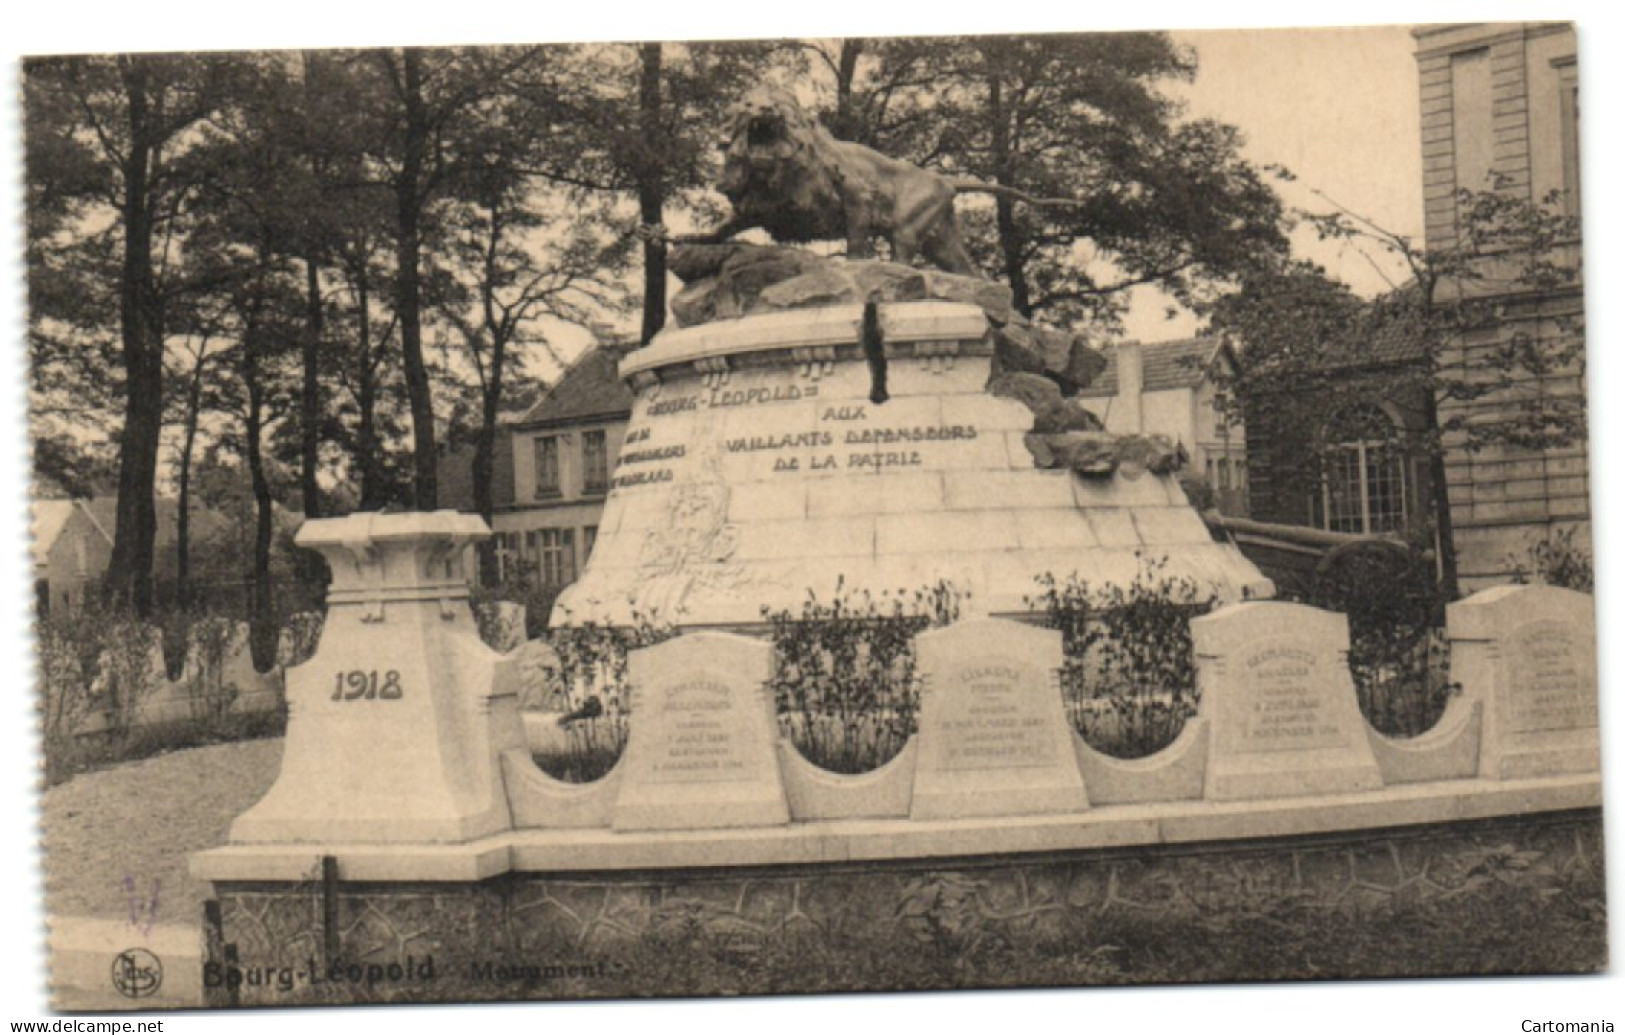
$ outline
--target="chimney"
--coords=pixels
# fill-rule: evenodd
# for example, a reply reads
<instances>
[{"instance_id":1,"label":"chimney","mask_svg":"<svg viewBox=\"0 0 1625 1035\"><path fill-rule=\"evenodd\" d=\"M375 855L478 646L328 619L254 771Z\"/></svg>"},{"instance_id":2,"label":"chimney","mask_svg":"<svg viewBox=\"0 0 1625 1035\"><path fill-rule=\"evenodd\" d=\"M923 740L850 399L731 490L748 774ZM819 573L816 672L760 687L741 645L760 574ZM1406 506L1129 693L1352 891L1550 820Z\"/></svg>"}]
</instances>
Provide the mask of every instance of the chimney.
<instances>
[{"instance_id":1,"label":"chimney","mask_svg":"<svg viewBox=\"0 0 1625 1035\"><path fill-rule=\"evenodd\" d=\"M1139 434L1143 432L1142 404L1143 384L1143 347L1138 341L1123 341L1116 345L1117 395L1113 407L1117 419L1112 423L1117 426L1114 430L1124 434Z\"/></svg>"}]
</instances>

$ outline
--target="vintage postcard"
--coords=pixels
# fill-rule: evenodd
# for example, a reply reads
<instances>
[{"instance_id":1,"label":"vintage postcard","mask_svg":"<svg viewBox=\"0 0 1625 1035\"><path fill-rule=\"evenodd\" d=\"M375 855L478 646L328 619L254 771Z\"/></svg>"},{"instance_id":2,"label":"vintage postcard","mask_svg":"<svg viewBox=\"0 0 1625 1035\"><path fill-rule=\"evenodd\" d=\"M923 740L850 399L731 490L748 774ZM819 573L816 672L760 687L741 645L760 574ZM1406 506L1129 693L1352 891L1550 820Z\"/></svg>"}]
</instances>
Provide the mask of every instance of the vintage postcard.
<instances>
[{"instance_id":1,"label":"vintage postcard","mask_svg":"<svg viewBox=\"0 0 1625 1035\"><path fill-rule=\"evenodd\" d=\"M49 1004L64 1013L1594 974L1608 967L1581 191L1581 24L1540 21L1323 28L37 54L21 60L31 571ZM1505 1023L1512 1031L1613 1031L1584 997Z\"/></svg>"}]
</instances>

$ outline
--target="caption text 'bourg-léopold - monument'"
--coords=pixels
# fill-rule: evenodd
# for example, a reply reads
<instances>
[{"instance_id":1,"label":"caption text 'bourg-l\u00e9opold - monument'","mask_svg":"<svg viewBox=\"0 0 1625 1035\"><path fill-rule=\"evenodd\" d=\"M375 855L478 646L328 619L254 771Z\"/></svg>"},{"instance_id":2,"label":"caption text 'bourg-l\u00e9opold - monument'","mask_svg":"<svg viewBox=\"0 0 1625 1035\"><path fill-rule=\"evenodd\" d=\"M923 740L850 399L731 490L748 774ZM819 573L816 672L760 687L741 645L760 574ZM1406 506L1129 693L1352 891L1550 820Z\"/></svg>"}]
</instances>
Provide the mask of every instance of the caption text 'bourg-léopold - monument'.
<instances>
[{"instance_id":1,"label":"caption text 'bourg-l\u00e9opold - monument'","mask_svg":"<svg viewBox=\"0 0 1625 1035\"><path fill-rule=\"evenodd\" d=\"M1453 605L1448 619L1459 694L1433 732L1406 743L1378 735L1361 716L1348 668L1344 617L1269 600L1271 585L1232 545L1215 543L1173 479L1178 451L1164 439L1110 436L1069 397L1097 368L1094 352L1068 332L1032 324L1013 310L1008 290L970 274L869 259L872 236L888 237L894 261L918 253L953 268L949 222L908 220L880 205L825 214L812 235L847 237L846 259L718 239L678 244L670 266L687 285L672 303L679 324L621 362L637 399L588 568L555 608L554 623L627 622L652 612L685 632L631 657L630 742L613 771L593 784L561 784L534 766L519 705L519 665L481 644L468 610L464 554L486 531L479 519L447 513L354 516L306 523L298 542L324 554L333 572L327 624L317 654L288 675L289 724L281 777L232 828L228 844L193 861L227 903L306 882L323 856L353 899L383 910L389 882L434 882L452 896L516 895L549 875L780 866L815 884L827 863L933 867L938 860L1285 836L1598 805L1596 691L1590 598L1545 587L1503 587ZM916 638L922 684L919 729L901 753L876 772L845 777L812 767L780 734L768 690L773 651L759 635L763 608L797 610L809 593L906 591L946 581L969 598L967 619ZM1070 728L1060 693L1061 635L1022 623L1037 574L1081 572L1095 585L1127 584L1145 554L1218 595L1225 606L1193 622L1201 705L1180 738L1153 757L1126 762L1098 754ZM805 214L835 171L880 177L869 197L948 186L886 180L884 162L862 171L781 97L747 104L723 181L740 219L795 241L776 219Z\"/></svg>"}]
</instances>

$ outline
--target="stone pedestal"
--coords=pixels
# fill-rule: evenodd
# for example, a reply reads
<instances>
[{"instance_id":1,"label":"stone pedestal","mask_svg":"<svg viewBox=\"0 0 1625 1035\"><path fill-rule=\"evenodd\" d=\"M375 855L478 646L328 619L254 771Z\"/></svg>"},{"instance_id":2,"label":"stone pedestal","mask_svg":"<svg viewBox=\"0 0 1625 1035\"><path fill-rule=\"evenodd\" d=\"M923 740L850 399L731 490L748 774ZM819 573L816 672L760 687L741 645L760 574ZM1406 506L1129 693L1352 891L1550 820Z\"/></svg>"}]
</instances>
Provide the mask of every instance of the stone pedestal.
<instances>
[{"instance_id":1,"label":"stone pedestal","mask_svg":"<svg viewBox=\"0 0 1625 1035\"><path fill-rule=\"evenodd\" d=\"M1035 411L1019 399L989 394L995 349L988 319L977 305L921 300L879 306L880 346L865 350L861 304L761 313L666 331L622 360L620 371L637 393L586 571L558 598L553 622L631 624L635 612L689 627L753 627L762 623L762 608L799 613L810 590L827 603L835 591L909 594L945 580L972 597L980 614L1025 615L1040 573L1088 572L1092 584L1130 583L1141 571L1136 551L1167 559L1166 575L1189 578L1231 600L1270 594L1270 583L1233 546L1215 542L1173 477L1130 464L1090 478L1034 459Z\"/></svg>"},{"instance_id":2,"label":"stone pedestal","mask_svg":"<svg viewBox=\"0 0 1625 1035\"><path fill-rule=\"evenodd\" d=\"M1550 586L1501 586L1448 605L1447 624L1451 647L1451 676L1469 702L1482 701L1484 712L1479 774L1504 779L1599 771L1600 761L1594 603L1590 595Z\"/></svg>"},{"instance_id":3,"label":"stone pedestal","mask_svg":"<svg viewBox=\"0 0 1625 1035\"><path fill-rule=\"evenodd\" d=\"M1234 605L1191 621L1201 696L1200 713L1212 722L1213 735L1204 795L1209 800L1263 799L1377 790L1383 786L1347 663L1348 633L1346 616L1302 605L1276 602L1253 602Z\"/></svg>"},{"instance_id":4,"label":"stone pedestal","mask_svg":"<svg viewBox=\"0 0 1625 1035\"><path fill-rule=\"evenodd\" d=\"M236 820L229 835L232 843L367 842L463 842L512 828L499 763L501 750L523 744L512 698L493 694L493 667L499 656L480 641L469 605L464 559L467 546L490 534L480 518L446 511L434 513L366 514L306 522L296 537L298 545L321 552L332 571L327 620L314 656L288 672L288 727L280 776L266 796Z\"/></svg>"}]
</instances>

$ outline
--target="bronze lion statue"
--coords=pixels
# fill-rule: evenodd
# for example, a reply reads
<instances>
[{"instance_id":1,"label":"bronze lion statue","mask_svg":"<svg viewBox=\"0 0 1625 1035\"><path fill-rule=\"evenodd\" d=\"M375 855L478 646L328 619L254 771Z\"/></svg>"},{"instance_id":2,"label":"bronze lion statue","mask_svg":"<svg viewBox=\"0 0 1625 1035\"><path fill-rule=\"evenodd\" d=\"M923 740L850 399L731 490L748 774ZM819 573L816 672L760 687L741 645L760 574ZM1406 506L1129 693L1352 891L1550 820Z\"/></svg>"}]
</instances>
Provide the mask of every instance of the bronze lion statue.
<instances>
[{"instance_id":1,"label":"bronze lion statue","mask_svg":"<svg viewBox=\"0 0 1625 1035\"><path fill-rule=\"evenodd\" d=\"M876 236L889 241L893 261L906 264L919 257L944 271L980 277L969 255L953 208L957 194L973 192L1003 194L1036 205L1063 205L1075 202L1036 198L1015 189L969 177L946 176L881 154L863 145L837 140L782 89L762 85L746 96L734 117L720 187L731 203L732 215L711 233L671 238L680 243L720 243L743 231L761 227L780 243L844 239L849 258L872 258Z\"/></svg>"}]
</instances>

